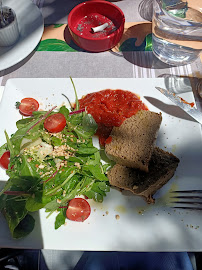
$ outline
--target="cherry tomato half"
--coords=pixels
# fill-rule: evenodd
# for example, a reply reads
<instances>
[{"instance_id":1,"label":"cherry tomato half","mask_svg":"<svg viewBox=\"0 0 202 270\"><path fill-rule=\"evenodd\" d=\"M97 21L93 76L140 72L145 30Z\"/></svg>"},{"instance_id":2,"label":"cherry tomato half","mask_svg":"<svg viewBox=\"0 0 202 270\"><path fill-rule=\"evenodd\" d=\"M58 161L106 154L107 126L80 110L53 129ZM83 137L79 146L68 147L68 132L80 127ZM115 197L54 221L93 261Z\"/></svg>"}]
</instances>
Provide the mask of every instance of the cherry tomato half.
<instances>
[{"instance_id":1,"label":"cherry tomato half","mask_svg":"<svg viewBox=\"0 0 202 270\"><path fill-rule=\"evenodd\" d=\"M49 132L53 133L57 133L63 130L66 125L66 120L64 115L60 113L55 113L57 114L54 114L46 118L44 122L44 128L48 130Z\"/></svg>"},{"instance_id":2,"label":"cherry tomato half","mask_svg":"<svg viewBox=\"0 0 202 270\"><path fill-rule=\"evenodd\" d=\"M69 202L68 207L66 213L67 218L73 221L82 222L88 218L91 212L91 209L89 204L85 199L79 198L74 198Z\"/></svg>"},{"instance_id":3,"label":"cherry tomato half","mask_svg":"<svg viewBox=\"0 0 202 270\"><path fill-rule=\"evenodd\" d=\"M37 111L39 107L39 105L38 101L32 98L26 98L22 99L20 104L19 106L19 110L22 115L27 116L31 116L33 111Z\"/></svg>"},{"instance_id":4,"label":"cherry tomato half","mask_svg":"<svg viewBox=\"0 0 202 270\"><path fill-rule=\"evenodd\" d=\"M10 151L5 151L7 152L4 152L2 156L0 158L0 166L5 169L8 169L9 161L10 163Z\"/></svg>"}]
</instances>

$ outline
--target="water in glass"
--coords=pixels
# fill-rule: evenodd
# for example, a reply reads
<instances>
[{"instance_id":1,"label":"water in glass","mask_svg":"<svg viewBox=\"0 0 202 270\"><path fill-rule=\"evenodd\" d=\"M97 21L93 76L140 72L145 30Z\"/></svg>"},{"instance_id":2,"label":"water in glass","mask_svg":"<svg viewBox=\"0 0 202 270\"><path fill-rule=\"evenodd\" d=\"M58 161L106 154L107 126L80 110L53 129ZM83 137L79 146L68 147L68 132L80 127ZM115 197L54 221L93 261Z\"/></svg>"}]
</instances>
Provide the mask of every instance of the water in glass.
<instances>
[{"instance_id":1,"label":"water in glass","mask_svg":"<svg viewBox=\"0 0 202 270\"><path fill-rule=\"evenodd\" d=\"M153 53L162 61L168 64L173 65L179 65L186 64L195 60L199 55L202 50L202 0L189 0L185 2L180 0L154 0L153 10L152 31Z\"/></svg>"}]
</instances>

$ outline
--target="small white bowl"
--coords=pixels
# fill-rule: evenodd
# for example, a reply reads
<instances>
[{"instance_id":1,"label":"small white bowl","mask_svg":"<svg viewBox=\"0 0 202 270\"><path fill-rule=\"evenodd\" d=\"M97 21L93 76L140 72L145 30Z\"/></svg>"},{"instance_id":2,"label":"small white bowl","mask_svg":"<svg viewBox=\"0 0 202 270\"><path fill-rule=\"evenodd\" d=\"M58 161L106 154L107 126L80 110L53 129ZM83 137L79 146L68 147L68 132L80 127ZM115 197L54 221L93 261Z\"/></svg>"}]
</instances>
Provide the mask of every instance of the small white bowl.
<instances>
[{"instance_id":1,"label":"small white bowl","mask_svg":"<svg viewBox=\"0 0 202 270\"><path fill-rule=\"evenodd\" d=\"M20 34L19 32L17 20L15 12L10 8L6 6L4 6L3 9L3 11L9 11L11 9L12 12L14 16L14 20L9 24L6 26L2 28L0 28L0 46L2 46L2 47L14 45L15 43L18 39Z\"/></svg>"}]
</instances>

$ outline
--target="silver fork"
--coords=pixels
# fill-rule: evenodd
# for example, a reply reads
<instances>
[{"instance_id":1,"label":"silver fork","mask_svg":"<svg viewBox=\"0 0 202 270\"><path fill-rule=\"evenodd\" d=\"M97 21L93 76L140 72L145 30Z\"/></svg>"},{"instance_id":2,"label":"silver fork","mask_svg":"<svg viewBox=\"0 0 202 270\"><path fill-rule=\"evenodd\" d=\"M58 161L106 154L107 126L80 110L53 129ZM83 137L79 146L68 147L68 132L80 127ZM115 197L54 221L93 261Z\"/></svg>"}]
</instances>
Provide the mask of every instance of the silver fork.
<instances>
[{"instance_id":1,"label":"silver fork","mask_svg":"<svg viewBox=\"0 0 202 270\"><path fill-rule=\"evenodd\" d=\"M172 196L169 198L173 199L169 202L172 204L174 204L175 205L170 207L174 208L191 210L195 210L202 211L202 190L178 190L176 191L172 191L170 192Z\"/></svg>"}]
</instances>

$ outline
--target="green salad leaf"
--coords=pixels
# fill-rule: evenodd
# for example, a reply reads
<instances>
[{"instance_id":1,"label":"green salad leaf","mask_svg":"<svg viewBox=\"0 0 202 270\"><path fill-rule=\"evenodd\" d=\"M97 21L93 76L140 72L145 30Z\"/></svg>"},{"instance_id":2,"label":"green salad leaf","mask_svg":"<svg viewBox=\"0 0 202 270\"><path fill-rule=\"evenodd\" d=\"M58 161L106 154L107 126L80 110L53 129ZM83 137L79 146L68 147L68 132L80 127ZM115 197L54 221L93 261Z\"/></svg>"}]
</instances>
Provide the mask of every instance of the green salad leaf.
<instances>
[{"instance_id":1,"label":"green salad leaf","mask_svg":"<svg viewBox=\"0 0 202 270\"><path fill-rule=\"evenodd\" d=\"M11 233L13 237L14 238L18 239L19 238L25 237L27 235L33 230L35 221L34 220L32 216L28 214L28 212L25 207L25 200L21 200L13 199L13 201L10 197L10 200L6 200L6 202L3 208L3 213L6 219Z\"/></svg>"},{"instance_id":2,"label":"green salad leaf","mask_svg":"<svg viewBox=\"0 0 202 270\"><path fill-rule=\"evenodd\" d=\"M54 113L52 110L34 112L31 117L22 119L16 122L17 130L10 138L5 130L6 143L0 147L0 156L8 149L10 152L10 160L9 167L7 171L9 178L4 188L0 193L0 210L4 215L6 219L13 238L20 238L25 236L33 230L35 221L31 213L44 208L49 215L58 210L58 212L55 222L55 229L58 229L61 225L65 224L66 216L66 209L68 201L78 196L85 195L89 198L101 203L107 192L110 191L108 179L106 175L109 164L102 165L99 149L93 146L92 136L96 133L97 125L92 116L79 109L79 103L74 83L73 85L76 97L75 106L75 112L70 112L65 106L59 107L59 112L65 116L66 122L66 126L61 132L55 133L49 133L44 127L44 122L45 118Z\"/></svg>"},{"instance_id":3,"label":"green salad leaf","mask_svg":"<svg viewBox=\"0 0 202 270\"><path fill-rule=\"evenodd\" d=\"M55 229L57 229L64 224L65 224L66 216L64 209L60 209L60 211L56 218L55 223Z\"/></svg>"}]
</instances>

